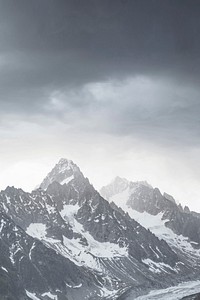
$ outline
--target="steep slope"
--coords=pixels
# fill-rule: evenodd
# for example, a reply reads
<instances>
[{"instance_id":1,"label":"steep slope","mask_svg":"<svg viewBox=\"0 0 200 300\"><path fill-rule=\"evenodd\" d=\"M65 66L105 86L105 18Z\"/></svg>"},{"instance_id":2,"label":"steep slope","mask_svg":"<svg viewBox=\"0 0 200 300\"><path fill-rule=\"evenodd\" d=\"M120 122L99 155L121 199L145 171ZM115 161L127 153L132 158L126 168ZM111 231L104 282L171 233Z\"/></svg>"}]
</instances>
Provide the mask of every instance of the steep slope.
<instances>
[{"instance_id":1,"label":"steep slope","mask_svg":"<svg viewBox=\"0 0 200 300\"><path fill-rule=\"evenodd\" d=\"M183 209L181 205L177 205L173 197L165 193L162 195L157 188L153 188L145 182L129 182L125 179L117 177L111 184L101 189L100 193L111 202L114 202L117 206L122 208L124 212L128 212L131 217L139 222L144 227L151 230L159 239L164 239L182 258L184 261L184 258L192 264L195 269L199 263L200 247L200 218L193 213L190 213L188 209ZM113 188L115 186L113 193L110 192ZM126 186L123 185L126 180Z\"/></svg>"},{"instance_id":2,"label":"steep slope","mask_svg":"<svg viewBox=\"0 0 200 300\"><path fill-rule=\"evenodd\" d=\"M0 271L0 293L1 299L11 299L15 300L28 299L34 299L34 295L38 297L38 299L56 299L54 300L84 299L81 297L87 297L89 291L92 297L99 299L95 295L99 293L98 278L83 267L78 267L68 259L46 246L37 239L33 238L27 234L8 217L5 213L1 212L0 215Z\"/></svg>"}]
</instances>

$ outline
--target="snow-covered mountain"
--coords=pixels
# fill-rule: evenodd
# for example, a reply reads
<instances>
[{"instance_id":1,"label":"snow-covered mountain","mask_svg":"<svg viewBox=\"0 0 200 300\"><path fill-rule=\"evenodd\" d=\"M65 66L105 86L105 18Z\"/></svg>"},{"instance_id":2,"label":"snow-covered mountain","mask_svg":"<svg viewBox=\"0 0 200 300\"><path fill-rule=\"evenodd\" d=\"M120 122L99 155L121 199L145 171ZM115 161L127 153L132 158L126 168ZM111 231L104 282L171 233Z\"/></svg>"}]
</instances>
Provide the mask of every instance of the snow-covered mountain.
<instances>
[{"instance_id":1,"label":"snow-covered mountain","mask_svg":"<svg viewBox=\"0 0 200 300\"><path fill-rule=\"evenodd\" d=\"M0 249L1 259L0 279L9 289L0 289L1 299L11 299L20 300L24 299L43 300L53 299L57 300L88 299L92 300L105 299L125 299L127 293L135 296L149 289L166 287L175 282L185 279L193 278L199 275L199 266L194 267L167 239L163 240L155 231L149 231L147 226L136 214L145 214L152 218L160 218L161 211L157 206L146 211L148 197L155 194L160 197L158 192L145 182L131 183L124 179L117 178L110 187L104 188L104 192L109 191L105 198L114 200L117 204L126 203L122 211L115 203L110 203L101 196L84 176L76 164L69 160L61 159L44 180L39 188L30 193L25 192L21 189L10 187L0 193ZM124 213L126 206L129 210L134 199L133 203L138 203L138 211L131 209L135 216ZM164 197L171 205L176 205L173 201ZM159 223L159 228L170 229ZM132 196L135 192L138 198Z\"/></svg>"},{"instance_id":2,"label":"snow-covered mountain","mask_svg":"<svg viewBox=\"0 0 200 300\"><path fill-rule=\"evenodd\" d=\"M130 216L144 227L152 232L161 240L161 239L165 240L172 249L181 256L183 260L185 259L192 264L194 268L198 268L200 263L199 259L200 257L200 219L198 214L191 213L187 207L183 209L181 205L176 203L173 197L164 192L163 196L157 187L155 189L145 182L130 182L123 178L117 177L110 184L102 188L100 192L102 196L108 200L113 206L113 203L129 214Z\"/></svg>"},{"instance_id":3,"label":"snow-covered mountain","mask_svg":"<svg viewBox=\"0 0 200 300\"><path fill-rule=\"evenodd\" d=\"M55 181L61 184L68 184L70 181L78 179L78 178L81 174L80 170L76 164L74 164L72 160L67 160L69 159L62 158L48 174L44 179L40 186L41 189L46 190L49 185Z\"/></svg>"}]
</instances>

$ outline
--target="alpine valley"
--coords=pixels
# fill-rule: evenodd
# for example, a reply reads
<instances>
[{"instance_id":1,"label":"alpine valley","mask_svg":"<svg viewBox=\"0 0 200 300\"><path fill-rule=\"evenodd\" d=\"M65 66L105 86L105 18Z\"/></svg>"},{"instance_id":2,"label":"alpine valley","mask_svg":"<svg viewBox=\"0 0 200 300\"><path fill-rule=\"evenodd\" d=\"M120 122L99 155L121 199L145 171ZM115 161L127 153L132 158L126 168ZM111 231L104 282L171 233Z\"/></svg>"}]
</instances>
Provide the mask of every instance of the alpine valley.
<instances>
[{"instance_id":1,"label":"alpine valley","mask_svg":"<svg viewBox=\"0 0 200 300\"><path fill-rule=\"evenodd\" d=\"M117 176L110 185L105 186L98 192L83 175L78 166L70 160L61 159L43 181L39 188L29 193L13 187L8 187L0 193L0 300L92 300L107 299L120 300L143 299L184 299L195 299L192 294L200 292L200 250L200 214L190 211L188 207L183 207L177 204L173 197L165 193L161 194L158 188L154 188L145 182L131 182ZM168 298L161 298L162 293L165 297L168 292Z\"/></svg>"}]
</instances>

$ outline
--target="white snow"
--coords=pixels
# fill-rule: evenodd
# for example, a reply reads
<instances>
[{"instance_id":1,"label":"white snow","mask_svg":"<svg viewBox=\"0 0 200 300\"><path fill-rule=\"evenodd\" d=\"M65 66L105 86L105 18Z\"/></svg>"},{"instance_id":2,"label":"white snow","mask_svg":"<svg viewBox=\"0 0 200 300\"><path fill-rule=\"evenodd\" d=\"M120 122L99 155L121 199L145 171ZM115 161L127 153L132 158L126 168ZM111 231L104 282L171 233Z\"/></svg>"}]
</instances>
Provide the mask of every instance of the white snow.
<instances>
[{"instance_id":1,"label":"white snow","mask_svg":"<svg viewBox=\"0 0 200 300\"><path fill-rule=\"evenodd\" d=\"M47 296L51 299L53 300L57 300L57 298L58 300L57 295L54 295L50 292L46 292L41 295L43 296Z\"/></svg>"},{"instance_id":2,"label":"white snow","mask_svg":"<svg viewBox=\"0 0 200 300\"><path fill-rule=\"evenodd\" d=\"M7 201L6 200L7 204L8 204L12 203L10 201L10 196L9 198L6 194L5 196Z\"/></svg>"},{"instance_id":3,"label":"white snow","mask_svg":"<svg viewBox=\"0 0 200 300\"><path fill-rule=\"evenodd\" d=\"M6 223L4 219L2 219L1 221L0 230L0 234L3 228Z\"/></svg>"},{"instance_id":4,"label":"white snow","mask_svg":"<svg viewBox=\"0 0 200 300\"><path fill-rule=\"evenodd\" d=\"M1 266L1 269L8 273L8 271L5 267Z\"/></svg>"},{"instance_id":5,"label":"white snow","mask_svg":"<svg viewBox=\"0 0 200 300\"><path fill-rule=\"evenodd\" d=\"M158 290L154 290L149 293L149 294L135 298L133 298L129 297L127 300L137 299L138 300L176 300L181 299L186 296L194 294L200 292L200 281L191 281L189 282L184 282L174 287L170 287L165 289Z\"/></svg>"},{"instance_id":6,"label":"white snow","mask_svg":"<svg viewBox=\"0 0 200 300\"><path fill-rule=\"evenodd\" d=\"M73 286L66 283L66 286L71 288L76 289L82 287L82 283L81 283L77 285L75 285Z\"/></svg>"},{"instance_id":7,"label":"white snow","mask_svg":"<svg viewBox=\"0 0 200 300\"><path fill-rule=\"evenodd\" d=\"M31 261L32 257L32 250L33 250L35 246L35 242L34 242L31 247L29 253L29 258Z\"/></svg>"},{"instance_id":8,"label":"white snow","mask_svg":"<svg viewBox=\"0 0 200 300\"><path fill-rule=\"evenodd\" d=\"M169 220L162 220L163 214L164 213L160 213L156 215L151 215L146 212L141 213L127 207L126 211L130 214L129 215L144 227L149 230L157 236L160 240L162 239L166 241L172 248L177 248L186 254L187 254L190 259L194 260L194 263L196 263L196 258L200 256L200 250L192 248L192 243L191 243L188 238L183 236L184 235L178 235L174 233L171 229L165 226L165 223Z\"/></svg>"},{"instance_id":9,"label":"white snow","mask_svg":"<svg viewBox=\"0 0 200 300\"><path fill-rule=\"evenodd\" d=\"M55 295L50 292L46 292L41 295L43 297L47 296L49 299L56 300L58 299L57 295ZM41 300L41 299L37 297L35 293L32 293L26 290L26 293L29 298L33 300Z\"/></svg>"},{"instance_id":10,"label":"white snow","mask_svg":"<svg viewBox=\"0 0 200 300\"><path fill-rule=\"evenodd\" d=\"M128 188L121 193L115 195L110 198L110 201L113 201L116 205L120 207L126 212L135 220L144 227L149 230L157 236L160 240L162 239L166 241L172 248L177 248L184 253L187 254L188 258L195 264L196 262L196 258L200 256L200 250L196 249L192 247L193 242L190 242L188 238L182 235L178 235L174 233L171 229L165 226L165 224L168 220L166 219L162 220L163 214L162 212L156 215L152 215L146 212L141 213L133 209L126 204L130 194L135 190Z\"/></svg>"},{"instance_id":11,"label":"white snow","mask_svg":"<svg viewBox=\"0 0 200 300\"><path fill-rule=\"evenodd\" d=\"M33 300L42 300L40 299L37 297L36 297L35 293L28 292L26 289L26 293L29 298Z\"/></svg>"},{"instance_id":12,"label":"white snow","mask_svg":"<svg viewBox=\"0 0 200 300\"><path fill-rule=\"evenodd\" d=\"M55 207L50 205L46 203L45 205L47 210L49 214L52 214L56 212L56 208Z\"/></svg>"},{"instance_id":13,"label":"white snow","mask_svg":"<svg viewBox=\"0 0 200 300\"><path fill-rule=\"evenodd\" d=\"M121 248L117 244L106 242L99 242L93 238L89 232L85 231L82 225L76 220L74 216L77 212L80 207L77 203L76 205L65 205L60 213L63 219L67 222L72 226L74 232L78 233L87 240L88 245L83 245L79 238L68 239L67 237L63 236L63 240L65 249L59 245L60 251L64 251L63 255L65 256L70 254L70 260L72 257L74 262L79 265L85 265L93 269L100 270L99 264L98 262L98 258L111 258L124 256L128 255L126 247Z\"/></svg>"},{"instance_id":14,"label":"white snow","mask_svg":"<svg viewBox=\"0 0 200 300\"><path fill-rule=\"evenodd\" d=\"M13 265L14 263L15 265L15 259L14 259L16 254L20 251L22 251L22 246L20 244L19 240L14 243L12 243L12 245L9 249L9 257ZM23 257L22 255L20 259L24 258Z\"/></svg>"},{"instance_id":15,"label":"white snow","mask_svg":"<svg viewBox=\"0 0 200 300\"><path fill-rule=\"evenodd\" d=\"M177 270L173 268L169 265L162 262L158 263L159 262L155 262L150 259L146 259L142 260L144 264L145 264L149 266L149 270L155 273L168 272L169 270L169 269L174 271L177 272Z\"/></svg>"},{"instance_id":16,"label":"white snow","mask_svg":"<svg viewBox=\"0 0 200 300\"><path fill-rule=\"evenodd\" d=\"M122 248L118 245L113 243L107 242L99 242L93 238L91 234L88 232L84 230L83 225L78 222L75 218L74 216L79 208L79 206L77 205L65 205L62 211L61 210L61 215L65 221L66 221L73 227L73 231L79 233L87 240L88 244L88 246L79 245L80 250L89 252L93 255L97 257L105 257L110 258L124 256L128 255L126 246ZM74 240L74 244L75 243L75 238ZM77 239L76 239L77 242L79 240Z\"/></svg>"},{"instance_id":17,"label":"white snow","mask_svg":"<svg viewBox=\"0 0 200 300\"><path fill-rule=\"evenodd\" d=\"M69 177L68 177L61 182L60 183L61 185L66 184L67 184L74 179L74 175L73 175Z\"/></svg>"},{"instance_id":18,"label":"white snow","mask_svg":"<svg viewBox=\"0 0 200 300\"><path fill-rule=\"evenodd\" d=\"M79 284L75 286L72 287L76 289L82 287L82 283Z\"/></svg>"},{"instance_id":19,"label":"white snow","mask_svg":"<svg viewBox=\"0 0 200 300\"><path fill-rule=\"evenodd\" d=\"M42 223L31 223L28 227L26 231L27 234L33 237L41 240L41 239L45 238L46 234L46 225Z\"/></svg>"},{"instance_id":20,"label":"white snow","mask_svg":"<svg viewBox=\"0 0 200 300\"><path fill-rule=\"evenodd\" d=\"M74 215L78 212L79 208L80 208L78 204L74 204L76 205L64 205L62 210L61 210L60 214L64 220L69 222L73 227L74 223L73 225L74 219Z\"/></svg>"},{"instance_id":21,"label":"white snow","mask_svg":"<svg viewBox=\"0 0 200 300\"><path fill-rule=\"evenodd\" d=\"M113 202L118 206L122 208L122 209L126 211L127 207L127 205L126 204L129 198L129 196L131 192L130 188L129 187L127 188L122 192L114 195L115 196L110 197L109 202Z\"/></svg>"},{"instance_id":22,"label":"white snow","mask_svg":"<svg viewBox=\"0 0 200 300\"><path fill-rule=\"evenodd\" d=\"M107 287L102 287L100 291L101 295L101 297L103 297L104 298L113 296L113 299L116 299L114 297L117 292L117 290L113 291L114 290L111 291L106 288Z\"/></svg>"},{"instance_id":23,"label":"white snow","mask_svg":"<svg viewBox=\"0 0 200 300\"><path fill-rule=\"evenodd\" d=\"M64 236L63 237L63 245L61 241L46 236L46 225L41 223L31 223L28 227L26 231L29 235L40 240L47 246L53 249L57 252L66 257L72 261L77 265L82 266L84 265L90 268L95 270L102 271L99 264L99 258L108 258L112 259L116 257L128 256L128 252L126 247L121 247L117 244L112 243L108 242L99 242L93 238L91 234L83 229L83 225L78 222L74 217L80 207L77 203L76 205L64 205L63 209L60 213L64 221L68 223L72 226L74 232L80 234L80 237L85 238L87 242L87 245L83 244L80 238L74 238L70 239ZM34 244L30 250L29 255L30 260L31 258L31 254Z\"/></svg>"}]
</instances>

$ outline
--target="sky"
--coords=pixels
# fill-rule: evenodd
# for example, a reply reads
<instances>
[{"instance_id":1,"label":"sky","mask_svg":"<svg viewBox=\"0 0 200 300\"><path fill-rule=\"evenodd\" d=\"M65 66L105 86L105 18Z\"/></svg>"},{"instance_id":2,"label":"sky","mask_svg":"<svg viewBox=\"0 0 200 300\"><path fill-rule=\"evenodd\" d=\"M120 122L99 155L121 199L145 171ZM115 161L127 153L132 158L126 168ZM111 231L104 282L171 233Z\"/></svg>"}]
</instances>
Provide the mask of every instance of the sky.
<instances>
[{"instance_id":1,"label":"sky","mask_svg":"<svg viewBox=\"0 0 200 300\"><path fill-rule=\"evenodd\" d=\"M198 0L74 0L0 0L0 189L4 189L7 185L21 187L27 192L36 187L61 157L72 159L81 169L97 189L108 183L117 175L133 181L146 180L155 187L174 196L178 202L200 212L200 70L200 20L199 16L200 4Z\"/></svg>"}]
</instances>

